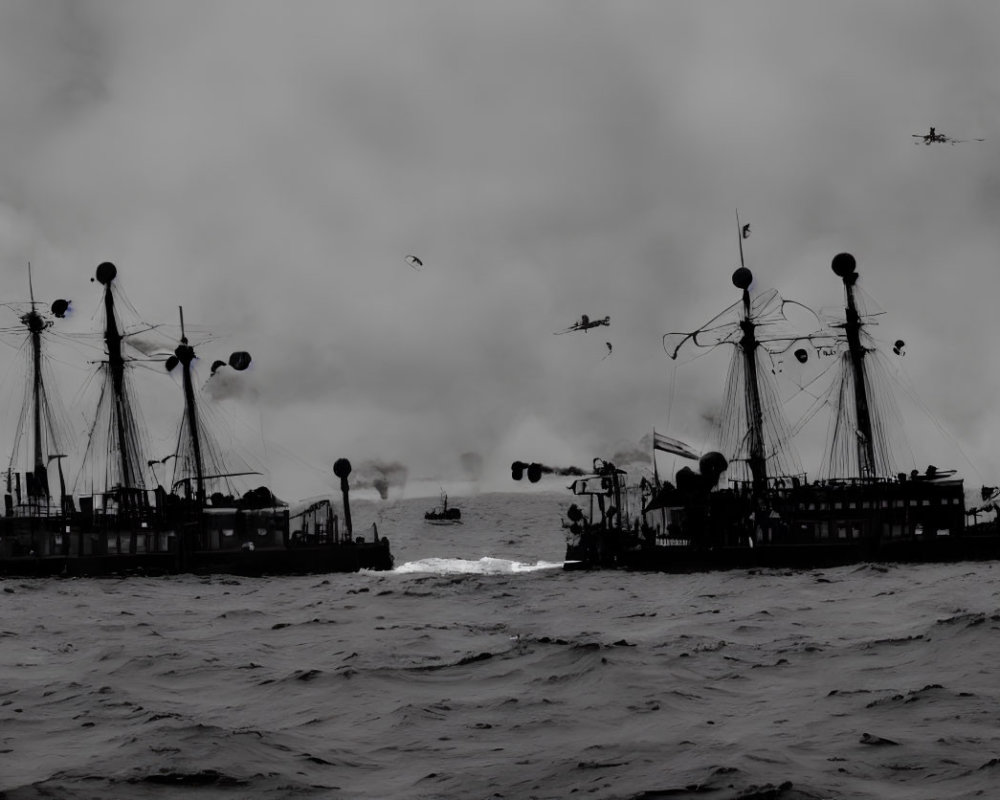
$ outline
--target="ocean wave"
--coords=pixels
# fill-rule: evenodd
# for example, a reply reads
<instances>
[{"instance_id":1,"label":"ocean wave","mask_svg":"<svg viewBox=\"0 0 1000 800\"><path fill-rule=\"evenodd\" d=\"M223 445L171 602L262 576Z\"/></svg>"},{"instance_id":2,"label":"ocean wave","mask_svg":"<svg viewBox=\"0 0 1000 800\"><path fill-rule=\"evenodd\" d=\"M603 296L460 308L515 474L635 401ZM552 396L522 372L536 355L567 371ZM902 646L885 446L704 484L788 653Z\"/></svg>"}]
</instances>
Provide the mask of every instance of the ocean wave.
<instances>
[{"instance_id":1,"label":"ocean wave","mask_svg":"<svg viewBox=\"0 0 1000 800\"><path fill-rule=\"evenodd\" d=\"M445 558L433 557L405 563L393 570L397 573L471 574L507 574L529 572L561 568L563 564L541 561L531 564L508 559L485 556L477 560L454 558Z\"/></svg>"},{"instance_id":2,"label":"ocean wave","mask_svg":"<svg viewBox=\"0 0 1000 800\"><path fill-rule=\"evenodd\" d=\"M336 797L363 800L452 800L501 796L512 798L815 800L994 796L997 775L995 669L1000 613L1000 571L995 564L912 565L883 571L845 567L803 572L740 570L685 574L561 570L562 539L545 498L464 498L461 529L424 527L424 503L399 504L383 527L391 539L399 571L230 580L188 575L161 578L0 580L5 612L0 632L0 795L13 800L247 797L289 800Z\"/></svg>"}]
</instances>

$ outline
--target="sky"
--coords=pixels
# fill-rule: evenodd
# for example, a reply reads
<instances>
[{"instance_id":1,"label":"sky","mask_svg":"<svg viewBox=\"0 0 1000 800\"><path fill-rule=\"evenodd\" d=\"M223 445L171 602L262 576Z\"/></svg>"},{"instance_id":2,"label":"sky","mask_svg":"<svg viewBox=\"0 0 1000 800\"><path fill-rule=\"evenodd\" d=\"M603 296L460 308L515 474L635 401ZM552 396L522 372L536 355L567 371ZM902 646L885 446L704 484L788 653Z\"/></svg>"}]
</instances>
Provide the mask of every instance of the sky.
<instances>
[{"instance_id":1,"label":"sky","mask_svg":"<svg viewBox=\"0 0 1000 800\"><path fill-rule=\"evenodd\" d=\"M335 484L330 467L336 458L404 464L414 478L459 475L461 454L478 453L493 488L508 488L512 459L574 466L634 444L655 427L704 449L722 396L728 353L677 365L663 352L662 334L696 328L739 297L729 278L740 262L735 211L753 232L743 244L757 290L771 288L816 308L843 305L843 290L829 263L842 250L857 256L862 287L885 311L875 335L908 343L898 368L930 414L914 420L914 458L960 469L972 484L1000 482L996 292L1000 282L1000 5L990 2L699 2L239 1L120 2L8 0L0 5L0 258L5 300L26 300L26 263L31 262L36 296L72 298L76 323L93 324L100 301L93 269L107 259L119 266L119 285L144 321L175 326L182 305L211 405L253 439L278 495L302 498ZM252 369L210 383L207 366L235 349L253 353ZM153 408L158 419L181 413L177 380L163 372ZM986 141L925 147L911 136L933 126L950 136ZM582 315L611 318L609 327L554 337ZM13 351L0 348L0 374L9 375Z\"/></svg>"}]
</instances>

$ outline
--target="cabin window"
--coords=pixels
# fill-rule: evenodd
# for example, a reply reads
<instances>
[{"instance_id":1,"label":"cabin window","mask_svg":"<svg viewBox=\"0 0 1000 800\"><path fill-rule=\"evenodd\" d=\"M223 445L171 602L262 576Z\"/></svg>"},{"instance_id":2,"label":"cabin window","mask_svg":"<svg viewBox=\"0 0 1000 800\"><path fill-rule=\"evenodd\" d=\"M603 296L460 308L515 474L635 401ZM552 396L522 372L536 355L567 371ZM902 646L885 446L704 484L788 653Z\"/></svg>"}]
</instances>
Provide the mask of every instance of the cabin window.
<instances>
[{"instance_id":1,"label":"cabin window","mask_svg":"<svg viewBox=\"0 0 1000 800\"><path fill-rule=\"evenodd\" d=\"M923 506L929 506L930 504L930 500L926 499L924 499L921 504Z\"/></svg>"},{"instance_id":2,"label":"cabin window","mask_svg":"<svg viewBox=\"0 0 1000 800\"><path fill-rule=\"evenodd\" d=\"M838 509L836 510L842 509L843 505L842 502L837 501L839 502L834 503L834 509Z\"/></svg>"},{"instance_id":3,"label":"cabin window","mask_svg":"<svg viewBox=\"0 0 1000 800\"><path fill-rule=\"evenodd\" d=\"M953 498L952 503L952 504L957 505L960 503L960 499L958 498Z\"/></svg>"},{"instance_id":4,"label":"cabin window","mask_svg":"<svg viewBox=\"0 0 1000 800\"><path fill-rule=\"evenodd\" d=\"M234 534L234 530L232 529L223 529L221 532L223 537L232 537Z\"/></svg>"},{"instance_id":5,"label":"cabin window","mask_svg":"<svg viewBox=\"0 0 1000 800\"><path fill-rule=\"evenodd\" d=\"M867 509L871 508L871 505L869 501L865 501L861 504L863 509Z\"/></svg>"},{"instance_id":6,"label":"cabin window","mask_svg":"<svg viewBox=\"0 0 1000 800\"><path fill-rule=\"evenodd\" d=\"M827 503L820 503L820 510L827 510L828 506Z\"/></svg>"},{"instance_id":7,"label":"cabin window","mask_svg":"<svg viewBox=\"0 0 1000 800\"><path fill-rule=\"evenodd\" d=\"M809 510L816 510L816 504L814 503L810 503L809 506Z\"/></svg>"},{"instance_id":8,"label":"cabin window","mask_svg":"<svg viewBox=\"0 0 1000 800\"><path fill-rule=\"evenodd\" d=\"M829 526L827 522L820 522L817 531L819 538L825 539L829 537Z\"/></svg>"},{"instance_id":9,"label":"cabin window","mask_svg":"<svg viewBox=\"0 0 1000 800\"><path fill-rule=\"evenodd\" d=\"M848 539L848 533L846 528L838 526L837 531L837 538L842 539Z\"/></svg>"},{"instance_id":10,"label":"cabin window","mask_svg":"<svg viewBox=\"0 0 1000 800\"><path fill-rule=\"evenodd\" d=\"M143 529L147 529L148 527L148 522L144 521L143 520L140 524L140 527Z\"/></svg>"},{"instance_id":11,"label":"cabin window","mask_svg":"<svg viewBox=\"0 0 1000 800\"><path fill-rule=\"evenodd\" d=\"M894 507L896 508L900 508L904 507L905 504L903 500L898 500L894 501Z\"/></svg>"},{"instance_id":12,"label":"cabin window","mask_svg":"<svg viewBox=\"0 0 1000 800\"><path fill-rule=\"evenodd\" d=\"M855 502L850 502L848 507L851 509L856 509L857 506Z\"/></svg>"},{"instance_id":13,"label":"cabin window","mask_svg":"<svg viewBox=\"0 0 1000 800\"><path fill-rule=\"evenodd\" d=\"M262 538L268 536L270 531L266 528L262 527L257 527L257 535Z\"/></svg>"},{"instance_id":14,"label":"cabin window","mask_svg":"<svg viewBox=\"0 0 1000 800\"><path fill-rule=\"evenodd\" d=\"M880 507L883 508L888 508L890 503L886 500L882 500L881 502L880 500Z\"/></svg>"}]
</instances>

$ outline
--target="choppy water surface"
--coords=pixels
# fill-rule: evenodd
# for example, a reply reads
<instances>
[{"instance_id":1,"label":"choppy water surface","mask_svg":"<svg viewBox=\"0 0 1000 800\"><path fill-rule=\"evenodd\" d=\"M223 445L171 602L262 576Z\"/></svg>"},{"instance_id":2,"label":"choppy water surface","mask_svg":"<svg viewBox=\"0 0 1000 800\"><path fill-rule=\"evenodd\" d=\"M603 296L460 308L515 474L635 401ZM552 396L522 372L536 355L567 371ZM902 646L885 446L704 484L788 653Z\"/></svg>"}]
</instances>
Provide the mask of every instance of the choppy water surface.
<instances>
[{"instance_id":1,"label":"choppy water surface","mask_svg":"<svg viewBox=\"0 0 1000 800\"><path fill-rule=\"evenodd\" d=\"M489 495L461 498L463 526L425 527L421 515L433 502L409 500L358 509L357 520L391 537L399 569L391 573L252 579L176 577L160 579L0 581L0 791L5 798L261 797L386 798L850 798L963 798L994 796L1000 773L1000 635L998 567L991 564L853 567L810 572L738 572L680 575L561 572L560 495Z\"/></svg>"}]
</instances>

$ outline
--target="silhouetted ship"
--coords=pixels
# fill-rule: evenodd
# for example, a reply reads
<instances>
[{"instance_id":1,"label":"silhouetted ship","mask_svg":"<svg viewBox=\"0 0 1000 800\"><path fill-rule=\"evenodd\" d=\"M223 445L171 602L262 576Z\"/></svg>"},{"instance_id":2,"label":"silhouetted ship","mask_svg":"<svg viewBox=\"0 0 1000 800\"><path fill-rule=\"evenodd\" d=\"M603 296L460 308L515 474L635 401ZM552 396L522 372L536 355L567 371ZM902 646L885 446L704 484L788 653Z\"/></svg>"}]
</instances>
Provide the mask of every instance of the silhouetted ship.
<instances>
[{"instance_id":1,"label":"silhouetted ship","mask_svg":"<svg viewBox=\"0 0 1000 800\"><path fill-rule=\"evenodd\" d=\"M66 455L64 433L42 343L58 318L65 315L70 303L59 299L44 313L33 297L20 310L21 333L26 328L27 381L23 407L6 476L4 516L0 517L0 574L90 576L129 574L211 573L253 575L392 569L389 542L374 529L371 538L353 536L347 492L350 463L341 458L333 465L343 493L345 523L342 529L329 499L321 499L292 510L263 486L241 494L221 491L232 486L230 479L257 473L228 469L200 413L190 368L196 354L185 336L182 311L180 342L164 362L169 371L181 367L184 409L175 452L166 458L147 460L143 452L144 433L134 396L131 368L143 362L126 354L127 339L115 308L117 267L106 261L97 268L96 279L104 288L104 357L99 361L100 394L77 481L88 488L77 495L67 492L62 462ZM159 484L154 470L172 459L174 472L169 491ZM240 371L251 364L248 352L234 352L227 365ZM58 493L49 475L53 460L58 468ZM212 373L226 362L216 361Z\"/></svg>"},{"instance_id":2,"label":"silhouetted ship","mask_svg":"<svg viewBox=\"0 0 1000 800\"><path fill-rule=\"evenodd\" d=\"M734 345L722 422L721 451L700 455L679 441L653 433L654 467L656 450L698 461L698 469L680 468L673 482L643 479L636 484L614 464L596 459L592 473L575 480L571 487L577 501L567 511L566 569L614 567L667 571L759 567L815 568L869 561L896 562L976 560L1000 558L1000 533L996 519L977 523L979 513L996 511L997 488L982 488L982 505L967 511L963 481L953 471L929 466L923 471L899 472L893 468L892 437L897 416L881 357L865 329L867 316L856 294L858 276L855 259L844 252L833 259L832 268L845 287L846 313L805 335L790 330L782 299L774 291L750 299L751 272L743 266L733 274L733 281L743 298L698 331L664 336L664 347L674 359L682 347ZM831 405L835 414L820 479L808 481L791 446L793 432L783 421L770 359L793 355L798 362L808 361L811 352L833 360L840 371L827 396L817 397L816 408ZM899 354L905 343L897 340L893 349Z\"/></svg>"},{"instance_id":3,"label":"silhouetted ship","mask_svg":"<svg viewBox=\"0 0 1000 800\"><path fill-rule=\"evenodd\" d=\"M448 497L446 492L441 491L441 505L424 513L424 518L428 523L436 525L450 525L461 524L462 520L461 510L456 507L448 505Z\"/></svg>"}]
</instances>

